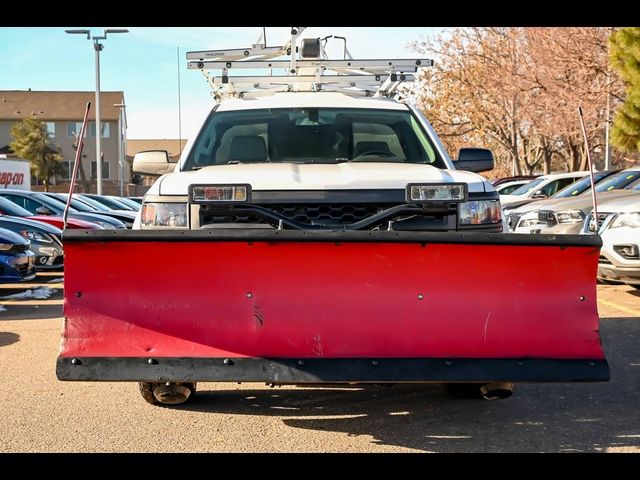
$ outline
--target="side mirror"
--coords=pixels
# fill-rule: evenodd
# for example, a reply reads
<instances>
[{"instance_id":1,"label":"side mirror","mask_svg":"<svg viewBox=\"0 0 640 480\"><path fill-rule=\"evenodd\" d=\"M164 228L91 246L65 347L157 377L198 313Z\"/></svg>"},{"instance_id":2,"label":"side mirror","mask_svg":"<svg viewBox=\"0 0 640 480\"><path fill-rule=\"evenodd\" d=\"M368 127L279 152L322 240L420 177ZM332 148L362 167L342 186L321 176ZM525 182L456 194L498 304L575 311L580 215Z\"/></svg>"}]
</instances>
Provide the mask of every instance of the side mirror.
<instances>
[{"instance_id":1,"label":"side mirror","mask_svg":"<svg viewBox=\"0 0 640 480\"><path fill-rule=\"evenodd\" d=\"M474 172L480 172L492 170L494 167L494 158L490 150L481 148L460 148L457 159L454 163L455 168L459 170L464 170Z\"/></svg>"},{"instance_id":2,"label":"side mirror","mask_svg":"<svg viewBox=\"0 0 640 480\"><path fill-rule=\"evenodd\" d=\"M534 192L531 197L533 199L541 199L548 198L544 191L540 190Z\"/></svg>"},{"instance_id":3,"label":"side mirror","mask_svg":"<svg viewBox=\"0 0 640 480\"><path fill-rule=\"evenodd\" d=\"M41 206L36 208L35 213L39 215L52 215L54 212L50 209L49 208L44 206Z\"/></svg>"},{"instance_id":4,"label":"side mirror","mask_svg":"<svg viewBox=\"0 0 640 480\"><path fill-rule=\"evenodd\" d=\"M137 153L134 157L133 164L133 172L136 173L155 176L159 176L167 173L171 173L175 168L176 164L169 161L169 156L167 150L152 150Z\"/></svg>"}]
</instances>

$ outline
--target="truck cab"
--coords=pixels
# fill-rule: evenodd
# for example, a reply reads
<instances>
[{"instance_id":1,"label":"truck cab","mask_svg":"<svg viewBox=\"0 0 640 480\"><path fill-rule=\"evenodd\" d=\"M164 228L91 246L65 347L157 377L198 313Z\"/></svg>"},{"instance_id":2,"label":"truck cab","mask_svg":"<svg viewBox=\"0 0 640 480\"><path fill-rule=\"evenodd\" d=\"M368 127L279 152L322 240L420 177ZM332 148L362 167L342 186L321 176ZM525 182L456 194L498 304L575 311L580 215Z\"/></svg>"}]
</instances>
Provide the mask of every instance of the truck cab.
<instances>
[{"instance_id":1,"label":"truck cab","mask_svg":"<svg viewBox=\"0 0 640 480\"><path fill-rule=\"evenodd\" d=\"M133 228L144 229L181 228L189 229L218 228L313 229L424 231L503 231L499 196L490 182L470 170L480 171L493 168L491 151L480 149L462 149L456 161L452 161L433 129L420 111L407 103L388 98L361 97L335 92L280 93L252 100L236 99L224 101L212 109L194 140L188 144L174 171L161 176L146 194L140 216ZM145 172L145 160L153 160L155 171L165 154L146 152L136 162L136 170Z\"/></svg>"}]
</instances>

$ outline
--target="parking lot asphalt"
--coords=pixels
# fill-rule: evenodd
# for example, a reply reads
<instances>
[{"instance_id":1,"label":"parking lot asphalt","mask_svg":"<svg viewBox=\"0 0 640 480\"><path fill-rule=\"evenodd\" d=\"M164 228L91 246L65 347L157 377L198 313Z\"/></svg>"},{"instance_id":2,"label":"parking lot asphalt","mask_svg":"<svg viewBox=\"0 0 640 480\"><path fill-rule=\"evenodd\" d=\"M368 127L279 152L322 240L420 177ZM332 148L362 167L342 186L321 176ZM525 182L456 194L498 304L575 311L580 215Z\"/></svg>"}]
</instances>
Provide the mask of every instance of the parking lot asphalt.
<instances>
[{"instance_id":1,"label":"parking lot asphalt","mask_svg":"<svg viewBox=\"0 0 640 480\"><path fill-rule=\"evenodd\" d=\"M518 384L513 397L502 401L455 400L447 396L440 385L408 385L335 388L268 387L258 384L202 383L192 403L172 408L152 407L143 401L133 383L59 382L55 376L55 362L59 347L62 322L62 273L50 272L25 285L0 285L0 376L5 391L0 397L0 452L436 452L640 452L640 411L637 406L640 389L640 290L620 285L598 285L602 340L611 369L611 382L592 384Z\"/></svg>"}]
</instances>

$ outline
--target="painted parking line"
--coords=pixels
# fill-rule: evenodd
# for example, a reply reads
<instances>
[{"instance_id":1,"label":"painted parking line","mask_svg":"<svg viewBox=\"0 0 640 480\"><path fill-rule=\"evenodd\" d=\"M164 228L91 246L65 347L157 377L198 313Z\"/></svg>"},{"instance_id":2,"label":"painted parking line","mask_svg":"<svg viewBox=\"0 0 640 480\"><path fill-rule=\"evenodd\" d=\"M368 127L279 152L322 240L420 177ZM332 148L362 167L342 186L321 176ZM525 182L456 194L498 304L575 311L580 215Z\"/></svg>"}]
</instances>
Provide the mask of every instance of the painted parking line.
<instances>
[{"instance_id":1,"label":"painted parking line","mask_svg":"<svg viewBox=\"0 0 640 480\"><path fill-rule=\"evenodd\" d=\"M601 299L598 299L598 303L602 303L602 304L617 310L631 315L635 317L640 317L640 311L635 309L630 308L616 303Z\"/></svg>"},{"instance_id":2,"label":"painted parking line","mask_svg":"<svg viewBox=\"0 0 640 480\"><path fill-rule=\"evenodd\" d=\"M5 289L11 289L18 290L34 288L40 287L59 288L63 288L63 283L13 283L11 284L0 284L0 290Z\"/></svg>"},{"instance_id":3,"label":"painted parking line","mask_svg":"<svg viewBox=\"0 0 640 480\"><path fill-rule=\"evenodd\" d=\"M0 305L12 305L29 306L52 305L63 305L63 299L57 299L35 300L30 299L28 300L4 300L0 301Z\"/></svg>"}]
</instances>

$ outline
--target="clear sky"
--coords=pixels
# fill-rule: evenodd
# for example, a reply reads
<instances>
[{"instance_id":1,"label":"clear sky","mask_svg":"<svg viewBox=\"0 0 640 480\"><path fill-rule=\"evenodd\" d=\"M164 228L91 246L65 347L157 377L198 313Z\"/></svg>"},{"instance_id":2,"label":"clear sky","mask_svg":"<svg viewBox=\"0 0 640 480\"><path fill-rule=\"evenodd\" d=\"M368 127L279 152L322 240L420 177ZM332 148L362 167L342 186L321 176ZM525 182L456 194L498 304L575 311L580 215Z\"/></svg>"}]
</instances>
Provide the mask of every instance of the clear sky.
<instances>
[{"instance_id":1,"label":"clear sky","mask_svg":"<svg viewBox=\"0 0 640 480\"><path fill-rule=\"evenodd\" d=\"M124 25L104 28L128 28L130 33L109 35L100 54L101 70L101 91L124 91L128 118L128 138L178 138L178 124L177 68L179 64L181 81L182 121L183 138L188 138L202 114L213 106L210 89L201 73L186 69L185 52L193 50L243 48L255 43L262 31L262 27L161 27L128 27ZM68 35L64 29L82 29L87 27L66 27L44 28L40 27L0 28L0 57L3 61L3 71L0 77L0 90L78 90L95 91L95 70L92 43L83 35ZM419 56L407 47L409 42L437 33L441 29L406 27L308 27L302 37L346 36L348 49L355 58L405 58ZM266 27L268 46L281 45L290 38L290 27ZM330 58L342 58L342 42L335 40L327 46ZM103 28L91 27L92 35L102 35ZM181 49L178 63L177 48ZM78 112L79 120L83 112Z\"/></svg>"}]
</instances>

